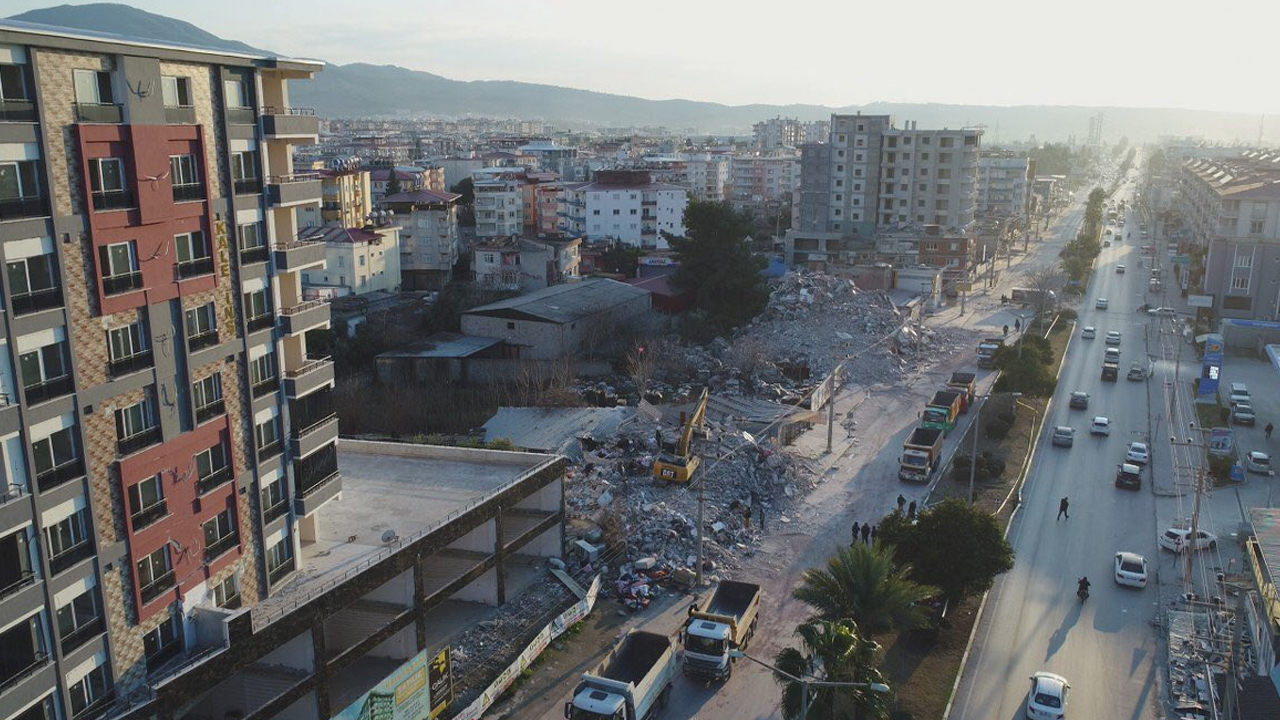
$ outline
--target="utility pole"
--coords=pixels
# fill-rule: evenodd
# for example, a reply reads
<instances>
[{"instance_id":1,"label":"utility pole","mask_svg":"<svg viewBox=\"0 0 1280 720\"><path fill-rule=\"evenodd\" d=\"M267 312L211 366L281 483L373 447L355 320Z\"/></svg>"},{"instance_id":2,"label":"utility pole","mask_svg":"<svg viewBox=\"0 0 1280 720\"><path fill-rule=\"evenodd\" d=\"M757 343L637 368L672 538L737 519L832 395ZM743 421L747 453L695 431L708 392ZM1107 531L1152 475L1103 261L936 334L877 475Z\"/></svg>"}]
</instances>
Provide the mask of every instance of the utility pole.
<instances>
[{"instance_id":1,"label":"utility pole","mask_svg":"<svg viewBox=\"0 0 1280 720\"><path fill-rule=\"evenodd\" d=\"M829 376L827 381L829 385L827 394L828 398L827 426L826 453L832 452L834 425L834 408L836 400L836 374L839 370L839 365Z\"/></svg>"},{"instance_id":2,"label":"utility pole","mask_svg":"<svg viewBox=\"0 0 1280 720\"><path fill-rule=\"evenodd\" d=\"M972 427L972 436L968 496L968 500L971 505L975 503L976 498L975 493L975 488L976 468L978 453L978 436L980 428L980 417L982 408L989 396L982 397L980 402L975 409L974 421Z\"/></svg>"},{"instance_id":3,"label":"utility pole","mask_svg":"<svg viewBox=\"0 0 1280 720\"><path fill-rule=\"evenodd\" d=\"M698 465L697 529L697 545L695 579L695 587L702 587L704 579L704 517L706 472L705 467L705 462L700 461Z\"/></svg>"}]
</instances>

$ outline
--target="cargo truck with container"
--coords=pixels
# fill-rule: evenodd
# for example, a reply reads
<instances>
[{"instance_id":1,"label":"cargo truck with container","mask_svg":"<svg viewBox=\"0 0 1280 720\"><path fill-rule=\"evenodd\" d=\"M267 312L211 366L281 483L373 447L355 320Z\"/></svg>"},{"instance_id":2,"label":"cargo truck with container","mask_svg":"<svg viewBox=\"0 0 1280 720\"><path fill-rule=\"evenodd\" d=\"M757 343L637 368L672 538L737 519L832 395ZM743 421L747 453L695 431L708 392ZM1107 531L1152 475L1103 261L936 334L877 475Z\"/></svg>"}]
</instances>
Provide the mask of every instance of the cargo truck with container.
<instances>
[{"instance_id":1,"label":"cargo truck with container","mask_svg":"<svg viewBox=\"0 0 1280 720\"><path fill-rule=\"evenodd\" d=\"M1101 380L1114 382L1118 380L1119 366L1118 361L1105 360L1102 366L1101 375Z\"/></svg>"},{"instance_id":2,"label":"cargo truck with container","mask_svg":"<svg viewBox=\"0 0 1280 720\"><path fill-rule=\"evenodd\" d=\"M945 435L954 429L961 405L961 393L952 391L940 391L935 394L923 411L921 426L927 428L940 428Z\"/></svg>"},{"instance_id":3,"label":"cargo truck with container","mask_svg":"<svg viewBox=\"0 0 1280 720\"><path fill-rule=\"evenodd\" d=\"M634 630L628 633L593 672L584 673L571 701L564 705L564 717L569 720L651 720L669 700L677 668L677 659L674 645L669 637L656 633Z\"/></svg>"},{"instance_id":4,"label":"cargo truck with container","mask_svg":"<svg viewBox=\"0 0 1280 720\"><path fill-rule=\"evenodd\" d=\"M761 585L723 579L705 605L690 612L681 634L684 652L683 671L687 675L726 681L732 673L733 659L730 655L730 650L745 650L756 629L757 613L762 595Z\"/></svg>"},{"instance_id":5,"label":"cargo truck with container","mask_svg":"<svg viewBox=\"0 0 1280 720\"><path fill-rule=\"evenodd\" d=\"M976 395L976 373L970 372L954 372L947 384L947 389L962 393L962 398L961 413L967 413L969 408L974 402Z\"/></svg>"},{"instance_id":6,"label":"cargo truck with container","mask_svg":"<svg viewBox=\"0 0 1280 720\"><path fill-rule=\"evenodd\" d=\"M993 367L994 357L995 351L1002 346L1004 342L1002 338L985 338L977 345L977 364L979 368L988 369Z\"/></svg>"},{"instance_id":7,"label":"cargo truck with container","mask_svg":"<svg viewBox=\"0 0 1280 720\"><path fill-rule=\"evenodd\" d=\"M919 427L914 429L904 444L900 462L899 479L906 482L927 483L940 463L943 443L943 434L942 429Z\"/></svg>"}]
</instances>

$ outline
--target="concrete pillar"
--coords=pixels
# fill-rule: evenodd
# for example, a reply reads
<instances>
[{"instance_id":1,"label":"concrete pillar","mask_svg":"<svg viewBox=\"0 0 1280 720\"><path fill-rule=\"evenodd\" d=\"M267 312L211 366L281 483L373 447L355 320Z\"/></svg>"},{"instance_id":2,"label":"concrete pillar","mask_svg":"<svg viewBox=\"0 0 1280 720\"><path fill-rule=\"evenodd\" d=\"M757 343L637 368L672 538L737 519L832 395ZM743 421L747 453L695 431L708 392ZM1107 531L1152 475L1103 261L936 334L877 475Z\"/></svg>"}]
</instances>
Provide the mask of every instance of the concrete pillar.
<instances>
[{"instance_id":1,"label":"concrete pillar","mask_svg":"<svg viewBox=\"0 0 1280 720\"><path fill-rule=\"evenodd\" d=\"M499 606L505 603L505 580L506 570L505 566L506 552L503 540L503 512L500 508L493 520L494 524L495 588L496 600L495 604Z\"/></svg>"},{"instance_id":2,"label":"concrete pillar","mask_svg":"<svg viewBox=\"0 0 1280 720\"><path fill-rule=\"evenodd\" d=\"M322 617L317 617L311 628L311 632L315 662L315 673L317 680L315 693L316 697L317 717L324 718L331 717L329 689L329 655L326 644L324 629L324 621Z\"/></svg>"},{"instance_id":3,"label":"concrete pillar","mask_svg":"<svg viewBox=\"0 0 1280 720\"><path fill-rule=\"evenodd\" d=\"M299 537L302 542L308 544L317 542L319 531L318 513L312 513L311 515L299 518L297 522L297 528Z\"/></svg>"},{"instance_id":4,"label":"concrete pillar","mask_svg":"<svg viewBox=\"0 0 1280 720\"><path fill-rule=\"evenodd\" d=\"M415 614L414 628L418 651L424 650L427 645L427 632L425 616L421 609L425 606L425 581L423 567L423 558L419 557L413 566L413 606Z\"/></svg>"}]
</instances>

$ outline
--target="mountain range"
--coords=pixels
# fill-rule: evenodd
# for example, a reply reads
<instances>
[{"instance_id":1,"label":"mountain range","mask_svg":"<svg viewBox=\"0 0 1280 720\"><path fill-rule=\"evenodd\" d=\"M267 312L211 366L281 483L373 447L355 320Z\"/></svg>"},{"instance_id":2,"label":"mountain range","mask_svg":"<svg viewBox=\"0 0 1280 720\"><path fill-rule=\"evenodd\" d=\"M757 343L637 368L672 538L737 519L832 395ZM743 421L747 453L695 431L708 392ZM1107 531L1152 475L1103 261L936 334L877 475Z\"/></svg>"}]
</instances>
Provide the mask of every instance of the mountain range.
<instances>
[{"instance_id":1,"label":"mountain range","mask_svg":"<svg viewBox=\"0 0 1280 720\"><path fill-rule=\"evenodd\" d=\"M313 107L325 117L381 116L486 117L536 120L567 129L650 127L702 134L747 135L755 122L778 115L807 120L827 119L832 113L890 114L897 122L916 121L922 128L985 126L987 145L1030 139L1062 141L1072 136L1083 139L1091 116L1104 112L1104 137L1112 142L1124 136L1136 141L1153 140L1162 135L1197 136L1213 142L1255 144L1262 134L1264 142L1280 134L1260 131L1263 119L1255 115L1167 108L1136 108L1028 105L1012 106L882 103L839 107L757 104L736 106L682 99L656 100L515 81L460 81L397 66L356 63L344 65L329 64L311 81L292 84L291 93L295 105ZM77 6L65 5L29 11L8 19L233 51L271 53L218 37L190 23L119 4L97 3Z\"/></svg>"}]
</instances>

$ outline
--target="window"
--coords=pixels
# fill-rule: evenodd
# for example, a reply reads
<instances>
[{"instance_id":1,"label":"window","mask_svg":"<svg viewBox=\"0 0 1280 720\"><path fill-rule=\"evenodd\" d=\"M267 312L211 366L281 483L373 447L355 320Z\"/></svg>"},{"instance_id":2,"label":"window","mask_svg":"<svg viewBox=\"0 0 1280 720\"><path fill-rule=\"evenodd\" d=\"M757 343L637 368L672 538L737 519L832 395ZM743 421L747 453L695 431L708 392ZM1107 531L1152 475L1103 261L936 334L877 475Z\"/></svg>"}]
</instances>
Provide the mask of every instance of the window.
<instances>
[{"instance_id":1,"label":"window","mask_svg":"<svg viewBox=\"0 0 1280 720\"><path fill-rule=\"evenodd\" d=\"M139 289L143 285L138 263L135 241L130 241L101 246L99 250L100 267L103 278L103 287L105 295L112 295Z\"/></svg>"},{"instance_id":2,"label":"window","mask_svg":"<svg viewBox=\"0 0 1280 720\"><path fill-rule=\"evenodd\" d=\"M219 443L199 453L195 457L198 481L207 485L201 492L207 491L218 484L224 479L229 479L230 474L226 446L220 442Z\"/></svg>"},{"instance_id":3,"label":"window","mask_svg":"<svg viewBox=\"0 0 1280 720\"><path fill-rule=\"evenodd\" d=\"M135 404L116 410L114 415L118 442L118 451L120 455L127 455L154 444L160 440L160 433L155 414L154 402L148 397Z\"/></svg>"},{"instance_id":4,"label":"window","mask_svg":"<svg viewBox=\"0 0 1280 720\"><path fill-rule=\"evenodd\" d=\"M79 680L68 688L72 718L79 715L108 694L109 690L109 685L106 665L99 665L92 670Z\"/></svg>"},{"instance_id":5,"label":"window","mask_svg":"<svg viewBox=\"0 0 1280 720\"><path fill-rule=\"evenodd\" d=\"M260 459L264 459L274 456L281 448L279 429L277 419L273 417L255 426L255 433Z\"/></svg>"},{"instance_id":6,"label":"window","mask_svg":"<svg viewBox=\"0 0 1280 720\"><path fill-rule=\"evenodd\" d=\"M88 638L88 634L79 632L95 626L100 628L101 610L96 588L90 588L56 610L56 620L59 638L63 645L64 652L68 652L78 646ZM78 643L76 636L81 634L85 636Z\"/></svg>"},{"instance_id":7,"label":"window","mask_svg":"<svg viewBox=\"0 0 1280 720\"><path fill-rule=\"evenodd\" d=\"M229 508L218 514L209 520L202 524L203 535L206 547L216 546L220 541L236 534L235 524L232 512Z\"/></svg>"},{"instance_id":8,"label":"window","mask_svg":"<svg viewBox=\"0 0 1280 720\"><path fill-rule=\"evenodd\" d=\"M161 475L157 474L138 483L128 488L129 506L134 532L154 522L167 514L167 510L162 490Z\"/></svg>"},{"instance_id":9,"label":"window","mask_svg":"<svg viewBox=\"0 0 1280 720\"><path fill-rule=\"evenodd\" d=\"M186 202L204 200L204 187L200 179L197 162L193 154L170 156L170 173L173 189L173 197L175 202Z\"/></svg>"},{"instance_id":10,"label":"window","mask_svg":"<svg viewBox=\"0 0 1280 720\"><path fill-rule=\"evenodd\" d=\"M249 87L247 83L241 80L224 80L224 90L227 108L252 108L253 105L250 99Z\"/></svg>"},{"instance_id":11,"label":"window","mask_svg":"<svg viewBox=\"0 0 1280 720\"><path fill-rule=\"evenodd\" d=\"M278 542L266 551L268 572L272 573L290 563L292 556L292 544L289 536L286 533Z\"/></svg>"},{"instance_id":12,"label":"window","mask_svg":"<svg viewBox=\"0 0 1280 720\"><path fill-rule=\"evenodd\" d=\"M1255 236L1260 235L1264 232L1265 220L1257 219L1250 220L1250 227L1249 234Z\"/></svg>"},{"instance_id":13,"label":"window","mask_svg":"<svg viewBox=\"0 0 1280 720\"><path fill-rule=\"evenodd\" d=\"M162 623L144 636L144 651L148 672L153 672L163 664L178 654L183 646L182 631L182 626L178 616L170 614Z\"/></svg>"},{"instance_id":14,"label":"window","mask_svg":"<svg viewBox=\"0 0 1280 720\"><path fill-rule=\"evenodd\" d=\"M90 183L93 208L98 211L115 210L128 208L132 203L132 198L126 184L124 162L122 158L97 158L90 161Z\"/></svg>"},{"instance_id":15,"label":"window","mask_svg":"<svg viewBox=\"0 0 1280 720\"><path fill-rule=\"evenodd\" d=\"M161 76L161 83L163 104L166 108L189 107L193 106L190 77Z\"/></svg>"},{"instance_id":16,"label":"window","mask_svg":"<svg viewBox=\"0 0 1280 720\"><path fill-rule=\"evenodd\" d=\"M114 104L114 99L110 73L105 71L73 70L75 102L88 105L101 104Z\"/></svg>"},{"instance_id":17,"label":"window","mask_svg":"<svg viewBox=\"0 0 1280 720\"><path fill-rule=\"evenodd\" d=\"M265 520L270 521L287 510L287 496L283 479L279 479L263 487L260 492L260 498Z\"/></svg>"},{"instance_id":18,"label":"window","mask_svg":"<svg viewBox=\"0 0 1280 720\"><path fill-rule=\"evenodd\" d=\"M262 191L258 168L258 159L256 151L242 151L231 153L231 168L234 190L236 194L250 194Z\"/></svg>"},{"instance_id":19,"label":"window","mask_svg":"<svg viewBox=\"0 0 1280 720\"><path fill-rule=\"evenodd\" d=\"M224 406L220 372L198 381L192 385L193 397L193 404L196 410L197 422L204 422L213 417L222 413Z\"/></svg>"},{"instance_id":20,"label":"window","mask_svg":"<svg viewBox=\"0 0 1280 720\"><path fill-rule=\"evenodd\" d=\"M136 562L138 578L138 585L143 603L149 602L174 585L174 577L172 571L171 561L168 552L168 543Z\"/></svg>"},{"instance_id":21,"label":"window","mask_svg":"<svg viewBox=\"0 0 1280 720\"><path fill-rule=\"evenodd\" d=\"M0 220L4 220L35 216L46 214L39 184L37 161L26 160L22 161L0 161Z\"/></svg>"},{"instance_id":22,"label":"window","mask_svg":"<svg viewBox=\"0 0 1280 720\"><path fill-rule=\"evenodd\" d=\"M29 101L31 98L27 91L26 70L25 66L13 64L0 64L0 101L7 102L16 102Z\"/></svg>"},{"instance_id":23,"label":"window","mask_svg":"<svg viewBox=\"0 0 1280 720\"><path fill-rule=\"evenodd\" d=\"M1235 266L1238 268L1251 268L1253 256L1252 253L1240 253L1238 252L1235 257Z\"/></svg>"},{"instance_id":24,"label":"window","mask_svg":"<svg viewBox=\"0 0 1280 720\"><path fill-rule=\"evenodd\" d=\"M263 329L275 324L271 314L272 308L265 288L263 289L243 294L244 312L250 332Z\"/></svg>"},{"instance_id":25,"label":"window","mask_svg":"<svg viewBox=\"0 0 1280 720\"><path fill-rule=\"evenodd\" d=\"M32 449L35 467L38 476L71 464L78 460L78 455L75 437L74 428L64 428L51 434L47 437L33 442Z\"/></svg>"},{"instance_id":26,"label":"window","mask_svg":"<svg viewBox=\"0 0 1280 720\"><path fill-rule=\"evenodd\" d=\"M1232 290L1241 291L1249 291L1249 276L1244 276L1242 277L1233 277L1231 285Z\"/></svg>"},{"instance_id":27,"label":"window","mask_svg":"<svg viewBox=\"0 0 1280 720\"><path fill-rule=\"evenodd\" d=\"M216 325L215 307L213 301L197 307L185 310L184 315L185 333L192 351L215 344L218 340Z\"/></svg>"},{"instance_id":28,"label":"window","mask_svg":"<svg viewBox=\"0 0 1280 720\"><path fill-rule=\"evenodd\" d=\"M942 164L947 164L952 162L952 153L940 152L938 158L938 162Z\"/></svg>"},{"instance_id":29,"label":"window","mask_svg":"<svg viewBox=\"0 0 1280 720\"><path fill-rule=\"evenodd\" d=\"M212 256L206 236L202 231L195 231L176 235L174 239L179 277L184 279L212 273L214 269Z\"/></svg>"},{"instance_id":30,"label":"window","mask_svg":"<svg viewBox=\"0 0 1280 720\"><path fill-rule=\"evenodd\" d=\"M237 578L234 573L213 588L213 602L215 606L228 609L234 609L239 607L240 601L238 583Z\"/></svg>"},{"instance_id":31,"label":"window","mask_svg":"<svg viewBox=\"0 0 1280 720\"><path fill-rule=\"evenodd\" d=\"M90 536L90 524L87 508L82 508L71 515L46 529L46 534L50 558L56 558L62 556L86 543Z\"/></svg>"},{"instance_id":32,"label":"window","mask_svg":"<svg viewBox=\"0 0 1280 720\"><path fill-rule=\"evenodd\" d=\"M261 249L265 250L266 240L260 221L236 226L243 260L247 262L253 261L248 257L251 252ZM262 260L266 259L265 252L262 255Z\"/></svg>"},{"instance_id":33,"label":"window","mask_svg":"<svg viewBox=\"0 0 1280 720\"><path fill-rule=\"evenodd\" d=\"M70 377L68 346L64 339L19 355L19 363L23 386L30 396L30 390ZM32 398L28 397L28 402L33 402Z\"/></svg>"},{"instance_id":34,"label":"window","mask_svg":"<svg viewBox=\"0 0 1280 720\"><path fill-rule=\"evenodd\" d=\"M117 377L152 366L152 355L147 331L143 323L140 321L108 331L109 351L109 369L112 375Z\"/></svg>"}]
</instances>

